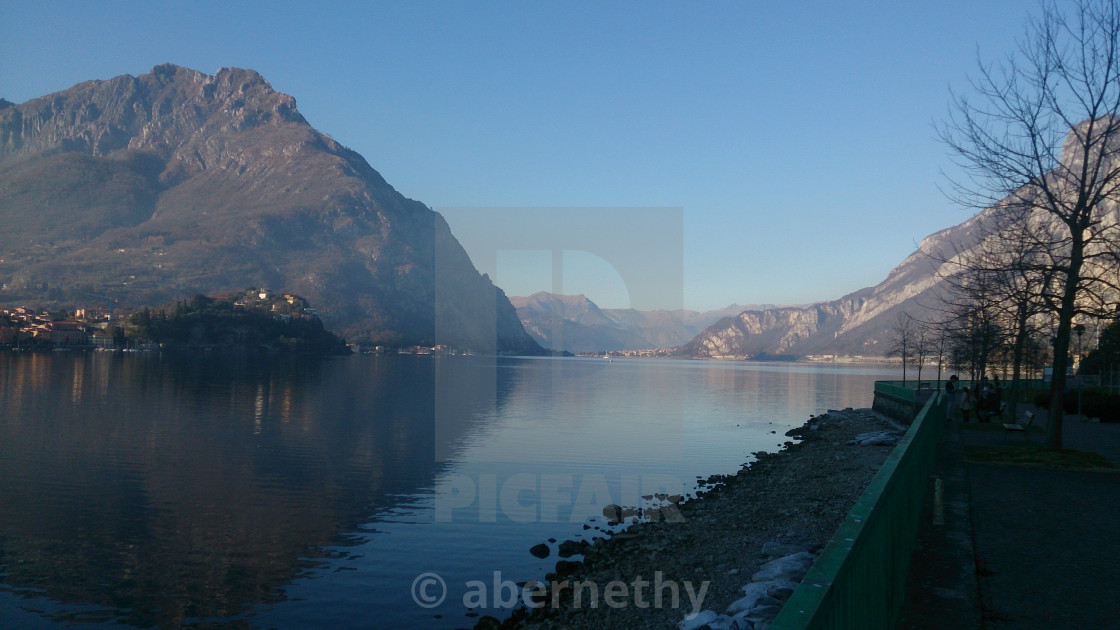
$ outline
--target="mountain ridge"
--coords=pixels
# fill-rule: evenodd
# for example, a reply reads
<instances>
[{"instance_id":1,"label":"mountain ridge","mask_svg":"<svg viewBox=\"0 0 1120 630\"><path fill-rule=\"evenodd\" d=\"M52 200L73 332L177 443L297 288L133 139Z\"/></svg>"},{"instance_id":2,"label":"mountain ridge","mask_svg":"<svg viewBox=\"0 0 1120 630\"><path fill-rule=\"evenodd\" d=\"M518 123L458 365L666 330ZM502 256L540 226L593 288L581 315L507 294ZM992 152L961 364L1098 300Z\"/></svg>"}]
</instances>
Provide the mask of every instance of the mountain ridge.
<instances>
[{"instance_id":1,"label":"mountain ridge","mask_svg":"<svg viewBox=\"0 0 1120 630\"><path fill-rule=\"evenodd\" d=\"M558 333L562 340L563 350L574 353L591 353L622 350L633 350L676 347L691 339L709 325L724 317L738 313L750 307L735 304L719 309L702 312L683 309L670 310L602 309L583 294L561 295L541 291L528 296L515 296L510 298L526 330L543 347L556 349L554 341Z\"/></svg>"},{"instance_id":2,"label":"mountain ridge","mask_svg":"<svg viewBox=\"0 0 1120 630\"><path fill-rule=\"evenodd\" d=\"M57 303L95 294L110 295L125 305L158 304L188 296L259 286L293 291L314 301L328 326L353 340L403 345L445 343L483 350L535 353L542 351L522 328L504 293L476 270L442 217L423 204L404 197L358 154L310 126L297 109L294 97L274 91L261 75L251 70L224 67L213 75L165 63L147 74L84 82L64 91L0 108L0 220L9 228L0 237L0 299Z\"/></svg>"},{"instance_id":3,"label":"mountain ridge","mask_svg":"<svg viewBox=\"0 0 1120 630\"><path fill-rule=\"evenodd\" d=\"M991 216L993 209L987 209L957 225L945 228L923 238L916 249L888 273L884 280L873 286L860 289L836 299L823 301L804 306L744 311L736 316L714 324L674 351L675 355L698 358L738 358L762 355L810 356L822 355L882 357L889 351L891 325L902 312L919 318L937 305L945 288L944 279L959 270L955 262L961 253L979 245L982 237L980 224Z\"/></svg>"}]
</instances>

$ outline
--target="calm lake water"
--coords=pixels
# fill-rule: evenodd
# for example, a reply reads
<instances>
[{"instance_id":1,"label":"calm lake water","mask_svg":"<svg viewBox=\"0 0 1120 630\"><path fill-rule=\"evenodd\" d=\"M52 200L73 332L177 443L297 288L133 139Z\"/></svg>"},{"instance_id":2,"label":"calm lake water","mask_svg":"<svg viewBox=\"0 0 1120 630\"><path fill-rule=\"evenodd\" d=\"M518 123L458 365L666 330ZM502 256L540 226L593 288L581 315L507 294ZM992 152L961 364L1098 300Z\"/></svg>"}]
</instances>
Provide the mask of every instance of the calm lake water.
<instances>
[{"instance_id":1,"label":"calm lake water","mask_svg":"<svg viewBox=\"0 0 1120 630\"><path fill-rule=\"evenodd\" d=\"M479 591L471 582L539 580L556 563L556 544L545 560L530 555L529 548L548 539L590 538L609 528L601 513L605 504L650 507L644 497L658 492L694 494L697 477L734 472L757 451L779 448L786 430L829 408L870 406L873 380L897 377L891 368L770 363L484 357L354 356L308 363L268 363L223 357L182 358L98 353L74 355L0 355L0 627L458 628L474 625L463 596ZM495 592L488 592L487 607L472 612L505 617L509 608Z\"/></svg>"}]
</instances>

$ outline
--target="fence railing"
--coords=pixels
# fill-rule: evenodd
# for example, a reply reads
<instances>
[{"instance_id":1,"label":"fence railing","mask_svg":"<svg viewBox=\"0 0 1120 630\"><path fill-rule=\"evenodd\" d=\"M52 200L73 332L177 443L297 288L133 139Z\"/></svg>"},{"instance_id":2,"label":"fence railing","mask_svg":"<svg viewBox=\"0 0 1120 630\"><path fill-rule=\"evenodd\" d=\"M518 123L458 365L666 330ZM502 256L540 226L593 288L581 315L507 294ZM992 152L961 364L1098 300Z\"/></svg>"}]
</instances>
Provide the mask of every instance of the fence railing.
<instances>
[{"instance_id":1,"label":"fence railing","mask_svg":"<svg viewBox=\"0 0 1120 630\"><path fill-rule=\"evenodd\" d=\"M945 384L950 379L923 379L919 381L910 379L905 382L901 381L875 381L875 389L888 388L907 389L913 391L919 389L940 389L945 389ZM1045 389L1049 387L1049 381L1042 379L1019 379L1019 389ZM960 388L971 387L975 381L962 379L956 382L956 387ZM1006 390L1011 387L1011 379L1004 379L1000 378L999 384L1002 389Z\"/></svg>"},{"instance_id":2,"label":"fence railing","mask_svg":"<svg viewBox=\"0 0 1120 630\"><path fill-rule=\"evenodd\" d=\"M912 550L917 534L938 446L944 431L946 403L941 396L933 396L926 403L840 527L770 627L774 630L801 630L893 627L903 601Z\"/></svg>"},{"instance_id":3,"label":"fence railing","mask_svg":"<svg viewBox=\"0 0 1120 630\"><path fill-rule=\"evenodd\" d=\"M943 389L948 379L943 379L939 381L935 379L925 379L918 381L912 379L905 382L899 381L876 381L875 386L876 391L892 391L897 393L906 390L912 391L921 390L931 390ZM1019 380L1019 389L1030 390L1048 389L1051 381L1042 379L1024 379ZM974 381L962 379L957 381L956 388L961 389L973 386ZM1012 383L1011 379L1000 379L1000 386L1005 391L1010 389Z\"/></svg>"},{"instance_id":4,"label":"fence railing","mask_svg":"<svg viewBox=\"0 0 1120 630\"><path fill-rule=\"evenodd\" d=\"M917 388L909 383L904 384L900 381L875 381L874 389L873 409L901 422L908 423L912 421L920 407L932 394L933 390Z\"/></svg>"},{"instance_id":5,"label":"fence railing","mask_svg":"<svg viewBox=\"0 0 1120 630\"><path fill-rule=\"evenodd\" d=\"M908 382L904 384L900 381L876 381L874 384L874 390L876 394L884 394L908 401L913 402L917 391L916 382Z\"/></svg>"},{"instance_id":6,"label":"fence railing","mask_svg":"<svg viewBox=\"0 0 1120 630\"><path fill-rule=\"evenodd\" d=\"M874 388L874 401L872 407L877 411L902 422L909 422L927 399L935 393L939 386L944 389L945 379L939 382L935 379L931 381L876 381ZM1051 382L1040 379L1021 379L1018 384L1018 403L1029 402L1034 393L1049 389ZM1003 400L1009 401L1014 397L1010 381L1001 381L1001 395ZM972 387L976 382L969 380L958 380L955 386L958 392Z\"/></svg>"}]
</instances>

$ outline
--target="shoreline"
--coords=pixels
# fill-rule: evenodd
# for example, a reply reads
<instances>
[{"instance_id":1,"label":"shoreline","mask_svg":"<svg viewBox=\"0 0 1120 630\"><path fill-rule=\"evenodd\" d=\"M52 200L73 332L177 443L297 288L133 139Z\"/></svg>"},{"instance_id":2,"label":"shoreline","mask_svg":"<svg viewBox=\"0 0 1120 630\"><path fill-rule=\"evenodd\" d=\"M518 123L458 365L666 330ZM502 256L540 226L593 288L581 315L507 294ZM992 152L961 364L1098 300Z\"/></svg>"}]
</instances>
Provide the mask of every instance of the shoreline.
<instances>
[{"instance_id":1,"label":"shoreline","mask_svg":"<svg viewBox=\"0 0 1120 630\"><path fill-rule=\"evenodd\" d=\"M540 587L537 608L517 607L504 621L488 616L478 617L475 629L658 628L675 627L691 613L701 610L722 614L744 595L744 587L766 562L793 554L816 553L829 541L893 448L891 444L860 445L850 443L859 434L900 430L905 428L870 409L848 409L812 416L803 425L785 433L793 439L775 453L759 452L734 475L714 475L699 483L703 488L693 497L664 512L670 516L657 522L638 521L606 537L596 537L592 542L566 541L560 543L561 558L543 581L560 589ZM614 585L647 595L624 601L593 601L590 588ZM583 552L565 559L565 548ZM654 591L661 586L666 599Z\"/></svg>"}]
</instances>

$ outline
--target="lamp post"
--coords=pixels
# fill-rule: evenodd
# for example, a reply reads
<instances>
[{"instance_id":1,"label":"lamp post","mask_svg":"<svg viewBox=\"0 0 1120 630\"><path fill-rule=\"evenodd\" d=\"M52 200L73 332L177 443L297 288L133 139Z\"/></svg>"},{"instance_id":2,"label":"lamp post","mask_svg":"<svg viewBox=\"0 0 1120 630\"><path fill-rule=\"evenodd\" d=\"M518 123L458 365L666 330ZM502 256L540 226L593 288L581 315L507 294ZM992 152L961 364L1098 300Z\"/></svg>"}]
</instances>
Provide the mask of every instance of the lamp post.
<instances>
[{"instance_id":1,"label":"lamp post","mask_svg":"<svg viewBox=\"0 0 1120 630\"><path fill-rule=\"evenodd\" d=\"M1078 323L1080 324L1075 325L1073 330L1078 339L1077 360L1077 373L1076 378L1078 394L1078 415L1082 416L1082 396L1081 392L1082 386L1082 382L1080 373L1080 367L1082 347L1082 337L1086 330L1085 325Z\"/></svg>"}]
</instances>

